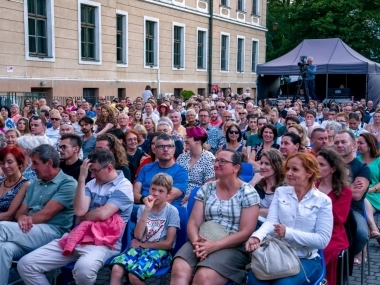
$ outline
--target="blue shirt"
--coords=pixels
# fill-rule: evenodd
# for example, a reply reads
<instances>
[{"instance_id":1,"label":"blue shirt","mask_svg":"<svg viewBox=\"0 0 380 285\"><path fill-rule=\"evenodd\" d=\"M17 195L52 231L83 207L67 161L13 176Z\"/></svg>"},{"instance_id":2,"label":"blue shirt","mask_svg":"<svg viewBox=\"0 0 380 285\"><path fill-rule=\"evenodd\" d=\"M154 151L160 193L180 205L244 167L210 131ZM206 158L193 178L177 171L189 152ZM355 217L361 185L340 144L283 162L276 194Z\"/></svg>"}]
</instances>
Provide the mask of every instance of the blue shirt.
<instances>
[{"instance_id":1,"label":"blue shirt","mask_svg":"<svg viewBox=\"0 0 380 285\"><path fill-rule=\"evenodd\" d=\"M90 117L91 118L95 118L96 117L96 113L92 111L88 110L89 111L84 111L86 112L86 116Z\"/></svg>"},{"instance_id":2,"label":"blue shirt","mask_svg":"<svg viewBox=\"0 0 380 285\"><path fill-rule=\"evenodd\" d=\"M212 127L210 124L208 127L207 125L206 131L208 135L208 140L207 138L206 144L210 145L211 149L209 151L215 155L215 154L218 149L220 145L220 143L221 131L216 127Z\"/></svg>"},{"instance_id":3,"label":"blue shirt","mask_svg":"<svg viewBox=\"0 0 380 285\"><path fill-rule=\"evenodd\" d=\"M83 159L86 159L88 156L92 151L95 147L96 143L96 138L94 135L92 136L86 140L83 140L82 145L83 155Z\"/></svg>"},{"instance_id":4,"label":"blue shirt","mask_svg":"<svg viewBox=\"0 0 380 285\"><path fill-rule=\"evenodd\" d=\"M188 173L185 168L177 163L174 163L171 167L167 168L161 168L158 162L154 162L144 166L141 170L137 178L136 177L136 182L140 182L142 184L141 193L142 195L147 196L149 195L149 190L152 179L156 174L160 173L164 173L170 175L173 179L173 186L183 192L181 196L177 197L172 203L172 205L179 206L181 201L183 198L187 188L188 184Z\"/></svg>"},{"instance_id":5,"label":"blue shirt","mask_svg":"<svg viewBox=\"0 0 380 285\"><path fill-rule=\"evenodd\" d=\"M317 69L316 65L315 65L311 64L313 65L308 66L307 71L307 80L314 80L315 78L316 71Z\"/></svg>"}]
</instances>

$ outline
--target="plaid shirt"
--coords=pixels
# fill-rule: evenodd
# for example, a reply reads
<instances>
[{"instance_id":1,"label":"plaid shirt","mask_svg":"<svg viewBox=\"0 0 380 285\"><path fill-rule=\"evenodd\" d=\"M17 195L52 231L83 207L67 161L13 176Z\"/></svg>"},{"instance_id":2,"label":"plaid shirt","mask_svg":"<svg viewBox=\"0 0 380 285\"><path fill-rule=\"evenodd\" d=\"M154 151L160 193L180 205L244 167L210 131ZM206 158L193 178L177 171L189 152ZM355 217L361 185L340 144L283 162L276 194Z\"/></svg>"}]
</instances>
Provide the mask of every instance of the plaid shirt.
<instances>
[{"instance_id":1,"label":"plaid shirt","mask_svg":"<svg viewBox=\"0 0 380 285\"><path fill-rule=\"evenodd\" d=\"M205 195L207 200L205 211L205 221L213 221L219 223L227 232L234 233L239 230L241 212L243 208L247 208L260 203L260 198L256 190L249 184L245 183L240 187L235 195L228 200L219 200L216 195L216 181L212 181L207 183L200 188L197 193L195 199L203 202Z\"/></svg>"}]
</instances>

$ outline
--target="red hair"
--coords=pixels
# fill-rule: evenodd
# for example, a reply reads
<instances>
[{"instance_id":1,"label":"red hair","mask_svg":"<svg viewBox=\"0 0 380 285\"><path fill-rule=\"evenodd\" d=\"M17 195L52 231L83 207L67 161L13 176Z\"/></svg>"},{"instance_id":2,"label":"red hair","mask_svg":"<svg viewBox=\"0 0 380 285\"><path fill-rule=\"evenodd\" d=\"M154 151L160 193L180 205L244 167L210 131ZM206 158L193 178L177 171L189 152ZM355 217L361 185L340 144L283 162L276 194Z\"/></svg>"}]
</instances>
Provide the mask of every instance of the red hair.
<instances>
[{"instance_id":1,"label":"red hair","mask_svg":"<svg viewBox=\"0 0 380 285\"><path fill-rule=\"evenodd\" d=\"M127 137L129 134L133 134L137 136L137 139L139 144L143 142L142 141L140 137L140 133L135 130L131 129L127 131L126 130L125 136L125 140L127 140Z\"/></svg>"},{"instance_id":2,"label":"red hair","mask_svg":"<svg viewBox=\"0 0 380 285\"><path fill-rule=\"evenodd\" d=\"M12 146L7 146L0 150L0 162L3 162L8 154L12 154L15 158L18 164L19 165L23 166L25 162L25 157L23 153L18 147Z\"/></svg>"},{"instance_id":3,"label":"red hair","mask_svg":"<svg viewBox=\"0 0 380 285\"><path fill-rule=\"evenodd\" d=\"M301 162L303 167L304 167L305 171L312 174L310 178L309 179L309 188L310 190L314 183L318 178L319 174L319 169L317 161L315 157L311 154L307 152L297 152L290 155L285 162L284 167L284 174L286 174L288 163L290 159L296 158L300 159Z\"/></svg>"}]
</instances>

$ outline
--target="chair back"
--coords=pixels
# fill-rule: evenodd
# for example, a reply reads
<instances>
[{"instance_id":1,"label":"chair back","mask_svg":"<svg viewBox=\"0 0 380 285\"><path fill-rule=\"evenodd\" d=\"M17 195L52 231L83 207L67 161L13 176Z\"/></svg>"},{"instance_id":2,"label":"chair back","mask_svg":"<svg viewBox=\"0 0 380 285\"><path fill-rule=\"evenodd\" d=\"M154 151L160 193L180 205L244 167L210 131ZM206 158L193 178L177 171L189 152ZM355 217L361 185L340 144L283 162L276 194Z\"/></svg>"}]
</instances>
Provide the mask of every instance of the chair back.
<instances>
[{"instance_id":1,"label":"chair back","mask_svg":"<svg viewBox=\"0 0 380 285\"><path fill-rule=\"evenodd\" d=\"M326 275L326 266L324 257L323 250L319 249L321 250L318 250L318 253L321 259L322 272L321 275L316 282L313 283L313 285L317 285L324 284L322 283Z\"/></svg>"},{"instance_id":2,"label":"chair back","mask_svg":"<svg viewBox=\"0 0 380 285\"><path fill-rule=\"evenodd\" d=\"M349 243L348 253L349 259L349 276L351 276L353 272L354 254L353 254L355 246L356 235L357 229L357 224L353 213L352 210L350 210L346 221L344 225L348 239Z\"/></svg>"},{"instance_id":3,"label":"chair back","mask_svg":"<svg viewBox=\"0 0 380 285\"><path fill-rule=\"evenodd\" d=\"M187 206L187 212L188 218L189 220L195 201L195 197L197 193L197 191L201 188L199 187L195 187L191 192L189 198Z\"/></svg>"},{"instance_id":4,"label":"chair back","mask_svg":"<svg viewBox=\"0 0 380 285\"><path fill-rule=\"evenodd\" d=\"M242 170L240 175L239 178L240 179L245 182L247 183L251 181L254 175L254 166L249 163L243 162L242 165Z\"/></svg>"},{"instance_id":5,"label":"chair back","mask_svg":"<svg viewBox=\"0 0 380 285\"><path fill-rule=\"evenodd\" d=\"M129 248L132 238L130 233L131 231L131 224L128 220L128 222L125 227L122 239L122 246L121 251L122 253L126 252Z\"/></svg>"},{"instance_id":6,"label":"chair back","mask_svg":"<svg viewBox=\"0 0 380 285\"><path fill-rule=\"evenodd\" d=\"M177 232L176 238L176 242L175 246L173 250L173 257L179 249L186 243L188 239L187 230L188 213L186 208L181 206L178 206L176 207L179 213L180 223L180 228Z\"/></svg>"}]
</instances>

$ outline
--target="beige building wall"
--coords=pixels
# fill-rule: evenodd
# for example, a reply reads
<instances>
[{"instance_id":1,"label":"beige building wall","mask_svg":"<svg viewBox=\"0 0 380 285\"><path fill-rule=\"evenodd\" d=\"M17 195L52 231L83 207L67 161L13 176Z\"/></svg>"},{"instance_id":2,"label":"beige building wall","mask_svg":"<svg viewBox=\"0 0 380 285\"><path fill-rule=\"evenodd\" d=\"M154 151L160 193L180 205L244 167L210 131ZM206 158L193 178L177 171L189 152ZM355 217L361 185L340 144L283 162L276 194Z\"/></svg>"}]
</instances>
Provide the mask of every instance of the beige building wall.
<instances>
[{"instance_id":1,"label":"beige building wall","mask_svg":"<svg viewBox=\"0 0 380 285\"><path fill-rule=\"evenodd\" d=\"M80 31L78 31L78 0L47 0L54 4L54 59L40 59L30 58L25 47L25 21L28 16L25 12L27 0L24 4L17 1L0 1L0 92L10 91L27 92L34 90L48 90L51 96L82 96L84 88L97 88L98 94L117 96L119 87L125 89L125 95L133 97L139 96L147 84L161 93L173 93L175 88L193 90L196 94L198 87L208 89L208 71L197 71L196 63L197 47L197 28L208 29L209 16L207 0L106 0L87 2L101 4L101 64L81 64L79 58ZM214 1L213 50L213 83L225 88L230 86L235 93L238 88L255 88L256 74L251 72L251 43L253 38L259 42L258 63L263 63L265 58L265 40L266 0L257 0L260 8L260 17L251 16L252 2L246 0L245 7L246 13L236 12L236 1L231 1L230 9L221 6L219 1ZM159 23L159 68L144 68L144 17L156 18ZM120 67L116 62L116 10L128 13L127 21L128 33L128 50L127 66ZM172 69L172 59L173 23L179 23L185 26L185 65L183 70ZM228 33L230 37L229 52L229 72L220 72L220 45L221 33ZM245 37L244 73L236 72L237 36Z\"/></svg>"}]
</instances>

